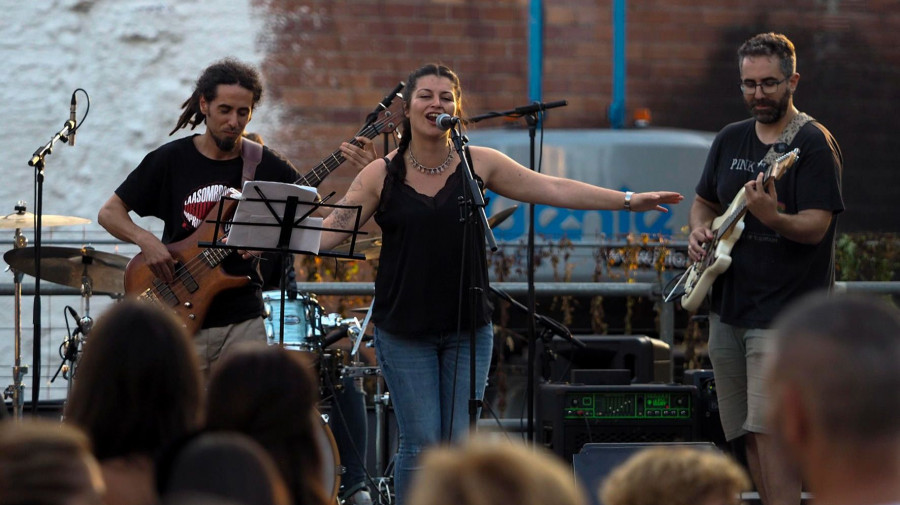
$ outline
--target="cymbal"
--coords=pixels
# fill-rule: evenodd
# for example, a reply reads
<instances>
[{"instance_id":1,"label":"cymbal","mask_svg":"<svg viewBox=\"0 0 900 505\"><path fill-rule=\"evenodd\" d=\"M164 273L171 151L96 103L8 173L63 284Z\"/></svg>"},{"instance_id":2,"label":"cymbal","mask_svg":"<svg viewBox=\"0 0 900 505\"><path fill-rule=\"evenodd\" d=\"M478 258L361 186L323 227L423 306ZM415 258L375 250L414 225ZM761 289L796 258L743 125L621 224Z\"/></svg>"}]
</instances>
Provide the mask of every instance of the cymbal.
<instances>
[{"instance_id":1,"label":"cymbal","mask_svg":"<svg viewBox=\"0 0 900 505\"><path fill-rule=\"evenodd\" d=\"M97 251L90 247L76 248L54 247L41 247L41 279L51 282L81 289L84 280L90 281L92 293L104 293L109 294L124 293L124 270L130 258L120 255ZM35 247L24 247L10 250L4 254L4 259L14 270L33 276L35 275Z\"/></svg>"},{"instance_id":2,"label":"cymbal","mask_svg":"<svg viewBox=\"0 0 900 505\"><path fill-rule=\"evenodd\" d=\"M363 313L367 313L370 309L371 305L366 307L362 307L354 308L350 309L351 312Z\"/></svg>"},{"instance_id":3,"label":"cymbal","mask_svg":"<svg viewBox=\"0 0 900 505\"><path fill-rule=\"evenodd\" d=\"M35 214L26 211L24 214L13 213L0 217L0 229L29 228L34 228ZM57 215L43 215L41 222L42 227L66 226L70 225L87 224L92 223L88 219L77 217Z\"/></svg>"},{"instance_id":4,"label":"cymbal","mask_svg":"<svg viewBox=\"0 0 900 505\"><path fill-rule=\"evenodd\" d=\"M517 209L519 205L514 205L510 207L502 210L493 215L488 218L488 224L490 227L492 229L499 225L514 213Z\"/></svg>"},{"instance_id":5,"label":"cymbal","mask_svg":"<svg viewBox=\"0 0 900 505\"><path fill-rule=\"evenodd\" d=\"M379 258L382 244L382 238L381 235L356 241L354 253L364 255L366 260L377 259ZM350 253L350 240L343 242L334 248L335 251L346 253Z\"/></svg>"}]
</instances>

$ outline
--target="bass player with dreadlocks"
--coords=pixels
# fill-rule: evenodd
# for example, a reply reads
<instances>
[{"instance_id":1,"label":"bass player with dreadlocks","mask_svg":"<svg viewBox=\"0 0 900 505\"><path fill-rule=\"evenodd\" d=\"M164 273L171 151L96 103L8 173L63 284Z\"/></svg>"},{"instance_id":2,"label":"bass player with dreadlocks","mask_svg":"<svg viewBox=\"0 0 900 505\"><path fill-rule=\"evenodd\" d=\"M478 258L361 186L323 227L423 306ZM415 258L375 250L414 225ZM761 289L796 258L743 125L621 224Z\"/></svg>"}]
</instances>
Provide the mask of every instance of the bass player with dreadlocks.
<instances>
[{"instance_id":1,"label":"bass player with dreadlocks","mask_svg":"<svg viewBox=\"0 0 900 505\"><path fill-rule=\"evenodd\" d=\"M261 80L256 68L232 59L224 59L209 66L201 73L191 97L181 106L184 110L171 134L188 126L192 129L202 123L206 124L205 133L183 137L165 144L146 155L99 211L98 222L116 238L138 245L149 269L155 278L166 283L173 282L176 262L167 245L188 238L203 221L209 211L229 188L240 188L244 169L243 159L254 145L242 135L262 94ZM256 258L245 252L224 258L222 266L226 273L250 277L250 284L221 291L213 298L200 329L193 337L204 372L237 342L248 340L265 341L260 275ZM275 151L257 144L256 149L261 149L261 159L255 169L255 180L294 183L299 176L292 164ZM359 169L374 159L374 148L368 139L359 136L358 141L364 148L345 142L340 149L347 162ZM136 224L128 213L132 211L141 216L154 216L165 222L161 239Z\"/></svg>"}]
</instances>

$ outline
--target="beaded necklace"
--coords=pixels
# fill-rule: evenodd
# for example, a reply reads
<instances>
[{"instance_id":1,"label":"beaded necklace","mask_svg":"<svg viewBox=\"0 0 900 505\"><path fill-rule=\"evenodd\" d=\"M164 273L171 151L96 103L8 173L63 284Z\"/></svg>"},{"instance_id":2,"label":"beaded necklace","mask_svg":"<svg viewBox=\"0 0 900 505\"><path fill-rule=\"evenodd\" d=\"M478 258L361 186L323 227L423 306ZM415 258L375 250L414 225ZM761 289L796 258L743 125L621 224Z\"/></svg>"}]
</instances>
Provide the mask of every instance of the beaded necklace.
<instances>
[{"instance_id":1,"label":"beaded necklace","mask_svg":"<svg viewBox=\"0 0 900 505\"><path fill-rule=\"evenodd\" d=\"M447 157L443 163L436 167L427 167L421 164L415 157L412 152L412 149L407 149L412 165L420 172L427 175L437 175L443 172L449 165L454 155L448 143L448 153Z\"/></svg>"}]
</instances>

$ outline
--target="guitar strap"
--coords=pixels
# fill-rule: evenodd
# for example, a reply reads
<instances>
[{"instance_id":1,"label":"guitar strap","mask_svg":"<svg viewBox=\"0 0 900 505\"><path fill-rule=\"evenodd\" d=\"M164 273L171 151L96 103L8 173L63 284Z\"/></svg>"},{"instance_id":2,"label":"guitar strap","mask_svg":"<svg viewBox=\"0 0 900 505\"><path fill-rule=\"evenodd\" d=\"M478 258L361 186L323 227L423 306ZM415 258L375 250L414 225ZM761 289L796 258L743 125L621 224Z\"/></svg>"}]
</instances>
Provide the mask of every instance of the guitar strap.
<instances>
[{"instance_id":1,"label":"guitar strap","mask_svg":"<svg viewBox=\"0 0 900 505\"><path fill-rule=\"evenodd\" d=\"M775 151L775 146L782 143L788 145L792 143L796 135L803 126L808 122L815 119L811 116L802 112L798 112L784 128L775 144L772 145L762 161L767 166L771 166L775 159L782 154Z\"/></svg>"},{"instance_id":2,"label":"guitar strap","mask_svg":"<svg viewBox=\"0 0 900 505\"><path fill-rule=\"evenodd\" d=\"M261 161L263 153L263 146L260 144L243 137L242 142L242 151L241 155L243 160L243 167L241 187L242 189L245 182L254 180L256 168Z\"/></svg>"}]
</instances>

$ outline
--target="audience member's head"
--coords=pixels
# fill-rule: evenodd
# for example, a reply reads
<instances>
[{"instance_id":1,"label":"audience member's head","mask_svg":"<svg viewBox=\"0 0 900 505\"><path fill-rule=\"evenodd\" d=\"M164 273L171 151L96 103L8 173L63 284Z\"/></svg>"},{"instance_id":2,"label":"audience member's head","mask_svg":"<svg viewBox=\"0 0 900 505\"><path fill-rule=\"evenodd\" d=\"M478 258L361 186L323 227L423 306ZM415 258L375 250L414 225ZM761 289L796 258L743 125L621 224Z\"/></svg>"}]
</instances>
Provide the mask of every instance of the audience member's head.
<instances>
[{"instance_id":1,"label":"audience member's head","mask_svg":"<svg viewBox=\"0 0 900 505\"><path fill-rule=\"evenodd\" d=\"M772 357L768 365L774 402L769 414L773 429L790 455L798 462L818 503L836 502L852 496L863 498L863 492L870 501L854 501L858 503L895 502L900 498L900 420L900 408L896 401L900 383L900 310L876 296L848 294L830 296L820 293L806 297L788 308L773 324L775 334Z\"/></svg>"},{"instance_id":2,"label":"audience member's head","mask_svg":"<svg viewBox=\"0 0 900 505\"><path fill-rule=\"evenodd\" d=\"M91 453L87 436L76 428L53 421L29 418L17 422L10 420L0 422L0 505L100 505L104 486L103 480L97 461Z\"/></svg>"},{"instance_id":3,"label":"audience member's head","mask_svg":"<svg viewBox=\"0 0 900 505\"><path fill-rule=\"evenodd\" d=\"M249 435L267 450L274 460L292 495L295 504L324 504L327 498L322 481L323 465L317 443L318 423L316 408L318 397L318 387L313 374L310 353L289 351L277 346L249 343L236 347L213 371L210 377L207 406L208 430L233 430Z\"/></svg>"},{"instance_id":4,"label":"audience member's head","mask_svg":"<svg viewBox=\"0 0 900 505\"><path fill-rule=\"evenodd\" d=\"M460 446L437 447L424 452L421 462L421 469L412 481L409 499L410 505L489 505L506 504L529 505L583 505L587 502L583 492L575 481L573 471L553 455L539 447L528 447L518 442L474 436Z\"/></svg>"},{"instance_id":5,"label":"audience member's head","mask_svg":"<svg viewBox=\"0 0 900 505\"><path fill-rule=\"evenodd\" d=\"M266 451L250 437L236 432L204 433L188 442L176 455L171 467L163 497L164 504L202 497L226 500L236 505L290 505L290 494L274 462Z\"/></svg>"},{"instance_id":6,"label":"audience member's head","mask_svg":"<svg viewBox=\"0 0 900 505\"><path fill-rule=\"evenodd\" d=\"M714 449L679 446L658 446L639 451L613 470L602 483L599 492L601 502L606 505L728 505L740 503L740 493L750 488L750 480L743 468L728 456Z\"/></svg>"},{"instance_id":7,"label":"audience member's head","mask_svg":"<svg viewBox=\"0 0 900 505\"><path fill-rule=\"evenodd\" d=\"M116 304L100 316L86 340L71 393L66 402L65 420L84 429L91 439L96 457L100 460L137 454L155 455L167 445L201 427L202 387L196 354L184 329L172 315L150 304L129 300Z\"/></svg>"}]
</instances>

